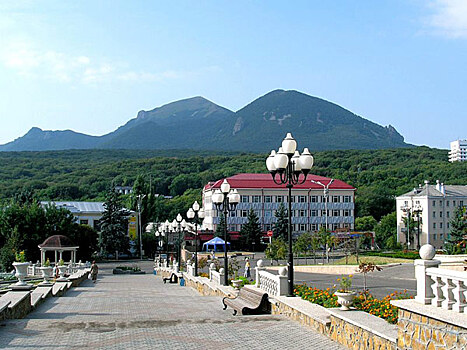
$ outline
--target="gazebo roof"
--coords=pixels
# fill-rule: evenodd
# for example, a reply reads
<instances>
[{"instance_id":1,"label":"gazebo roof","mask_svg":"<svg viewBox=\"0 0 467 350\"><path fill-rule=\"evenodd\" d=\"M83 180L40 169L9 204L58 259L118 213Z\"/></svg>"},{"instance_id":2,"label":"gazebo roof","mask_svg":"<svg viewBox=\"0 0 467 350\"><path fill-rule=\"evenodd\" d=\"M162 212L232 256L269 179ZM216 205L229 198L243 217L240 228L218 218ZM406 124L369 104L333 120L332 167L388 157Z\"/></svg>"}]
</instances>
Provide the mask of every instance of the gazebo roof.
<instances>
[{"instance_id":1,"label":"gazebo roof","mask_svg":"<svg viewBox=\"0 0 467 350\"><path fill-rule=\"evenodd\" d=\"M52 248L50 249L57 248L76 248L77 246L67 237L63 235L55 235L47 238L43 243L39 245L39 248Z\"/></svg>"}]
</instances>

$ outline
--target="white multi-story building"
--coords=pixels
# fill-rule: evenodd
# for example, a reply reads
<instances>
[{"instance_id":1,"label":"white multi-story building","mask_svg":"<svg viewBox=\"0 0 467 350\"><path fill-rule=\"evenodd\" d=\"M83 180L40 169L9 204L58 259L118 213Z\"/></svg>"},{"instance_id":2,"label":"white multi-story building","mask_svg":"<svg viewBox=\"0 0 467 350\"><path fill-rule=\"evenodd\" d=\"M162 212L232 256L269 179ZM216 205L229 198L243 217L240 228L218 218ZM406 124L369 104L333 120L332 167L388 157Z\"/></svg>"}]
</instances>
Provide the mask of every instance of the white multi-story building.
<instances>
[{"instance_id":1,"label":"white multi-story building","mask_svg":"<svg viewBox=\"0 0 467 350\"><path fill-rule=\"evenodd\" d=\"M84 225L88 225L96 229L99 229L99 221L105 209L104 208L103 202L92 202L70 201L54 201L56 202L41 201L41 205L44 207L48 205L54 205L58 208L62 208L66 209L72 213L75 219L76 223Z\"/></svg>"},{"instance_id":2,"label":"white multi-story building","mask_svg":"<svg viewBox=\"0 0 467 350\"><path fill-rule=\"evenodd\" d=\"M467 140L455 140L457 141L452 141L450 144L449 160L450 162L463 161L467 161Z\"/></svg>"},{"instance_id":3,"label":"white multi-story building","mask_svg":"<svg viewBox=\"0 0 467 350\"><path fill-rule=\"evenodd\" d=\"M294 186L292 190L292 216L293 232L297 234L308 231L317 231L327 223L329 230L335 230L342 228L354 229L354 208L355 188L340 180L335 180L329 185L332 179L310 174L304 184ZM275 212L282 202L287 210L288 191L285 185L279 186L275 184L270 174L240 174L226 178L232 189L237 189L240 195L240 202L237 206L235 211L229 213L228 222L229 231L241 231L242 225L246 223L249 210L254 209L264 232L271 230L276 220ZM205 210L205 216L202 228L214 231L219 223L219 214L212 202L213 191L219 188L224 179L206 184L203 190L203 206ZM324 189L328 185L328 196L324 195ZM321 182L322 186L311 181Z\"/></svg>"},{"instance_id":4,"label":"white multi-story building","mask_svg":"<svg viewBox=\"0 0 467 350\"><path fill-rule=\"evenodd\" d=\"M420 227L420 246L428 243L436 248L441 249L450 232L450 221L453 217L455 211L458 207L467 205L467 186L463 185L445 185L438 180L435 185L430 185L428 181L425 181L425 185L415 189L396 198L397 222L397 234L398 242L413 249L417 247L417 229L419 225ZM407 232L406 221L407 215L411 215L415 219L414 227L410 227L410 220L409 223L409 230L412 236L407 240ZM418 215L420 218L420 225L418 222Z\"/></svg>"}]
</instances>

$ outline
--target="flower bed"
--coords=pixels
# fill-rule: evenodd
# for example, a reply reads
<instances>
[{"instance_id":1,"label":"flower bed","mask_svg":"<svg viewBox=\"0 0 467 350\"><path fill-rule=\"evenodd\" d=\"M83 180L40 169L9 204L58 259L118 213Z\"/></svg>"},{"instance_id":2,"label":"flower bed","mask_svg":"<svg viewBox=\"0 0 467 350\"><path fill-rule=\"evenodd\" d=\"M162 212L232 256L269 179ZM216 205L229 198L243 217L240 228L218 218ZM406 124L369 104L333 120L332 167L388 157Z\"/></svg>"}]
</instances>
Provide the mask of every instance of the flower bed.
<instances>
[{"instance_id":1,"label":"flower bed","mask_svg":"<svg viewBox=\"0 0 467 350\"><path fill-rule=\"evenodd\" d=\"M409 299L414 298L405 292L395 292L381 299L374 298L369 292L361 292L355 297L354 306L357 310L361 310L370 314L384 319L388 322L393 324L397 323L398 308L390 304L390 300ZM327 288L325 291L314 287L309 287L305 284L295 286L295 294L303 299L327 308L331 308L338 307L337 298L334 294L334 289Z\"/></svg>"}]
</instances>

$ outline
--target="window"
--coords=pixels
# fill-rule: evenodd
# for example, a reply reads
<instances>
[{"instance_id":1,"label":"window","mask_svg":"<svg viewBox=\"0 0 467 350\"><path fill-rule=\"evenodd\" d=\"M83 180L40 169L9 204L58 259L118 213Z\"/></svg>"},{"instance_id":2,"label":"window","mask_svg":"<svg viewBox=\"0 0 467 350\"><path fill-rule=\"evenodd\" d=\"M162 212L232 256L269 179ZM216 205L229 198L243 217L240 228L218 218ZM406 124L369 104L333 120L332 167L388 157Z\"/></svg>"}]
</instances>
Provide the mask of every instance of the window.
<instances>
[{"instance_id":1,"label":"window","mask_svg":"<svg viewBox=\"0 0 467 350\"><path fill-rule=\"evenodd\" d=\"M434 241L435 240L437 240L437 234L433 234Z\"/></svg>"},{"instance_id":2,"label":"window","mask_svg":"<svg viewBox=\"0 0 467 350\"><path fill-rule=\"evenodd\" d=\"M439 204L439 206L442 207L442 201L440 199Z\"/></svg>"},{"instance_id":3,"label":"window","mask_svg":"<svg viewBox=\"0 0 467 350\"><path fill-rule=\"evenodd\" d=\"M232 217L236 217L237 215L236 216L237 212L236 211L232 211L231 213L230 211L230 216Z\"/></svg>"},{"instance_id":4,"label":"window","mask_svg":"<svg viewBox=\"0 0 467 350\"><path fill-rule=\"evenodd\" d=\"M255 203L260 203L261 201L261 196L257 195L253 195L255 196L252 196L252 202Z\"/></svg>"},{"instance_id":5,"label":"window","mask_svg":"<svg viewBox=\"0 0 467 350\"><path fill-rule=\"evenodd\" d=\"M343 216L345 217L352 216L350 214L350 210L346 209L343 211Z\"/></svg>"},{"instance_id":6,"label":"window","mask_svg":"<svg viewBox=\"0 0 467 350\"><path fill-rule=\"evenodd\" d=\"M88 221L89 222L87 219L83 219L79 221L80 225L88 225Z\"/></svg>"},{"instance_id":7,"label":"window","mask_svg":"<svg viewBox=\"0 0 467 350\"><path fill-rule=\"evenodd\" d=\"M434 199L432 202L432 206L435 207L436 206L436 202Z\"/></svg>"},{"instance_id":8,"label":"window","mask_svg":"<svg viewBox=\"0 0 467 350\"><path fill-rule=\"evenodd\" d=\"M442 229L443 227L443 223L441 223L443 222L439 223L439 228Z\"/></svg>"},{"instance_id":9,"label":"window","mask_svg":"<svg viewBox=\"0 0 467 350\"><path fill-rule=\"evenodd\" d=\"M444 236L443 234L440 234L440 240L443 240Z\"/></svg>"},{"instance_id":10,"label":"window","mask_svg":"<svg viewBox=\"0 0 467 350\"><path fill-rule=\"evenodd\" d=\"M454 199L453 201L453 205L455 208L456 204L456 201Z\"/></svg>"},{"instance_id":11,"label":"window","mask_svg":"<svg viewBox=\"0 0 467 350\"><path fill-rule=\"evenodd\" d=\"M464 202L462 201L461 200L459 204L462 208L464 206Z\"/></svg>"},{"instance_id":12,"label":"window","mask_svg":"<svg viewBox=\"0 0 467 350\"><path fill-rule=\"evenodd\" d=\"M436 213L437 212L433 211L432 216L434 218L436 218Z\"/></svg>"},{"instance_id":13,"label":"window","mask_svg":"<svg viewBox=\"0 0 467 350\"><path fill-rule=\"evenodd\" d=\"M243 195L241 195L241 202L244 203L248 203L249 201L249 196Z\"/></svg>"},{"instance_id":14,"label":"window","mask_svg":"<svg viewBox=\"0 0 467 350\"><path fill-rule=\"evenodd\" d=\"M448 219L449 217L450 219L450 214L449 210L446 214Z\"/></svg>"},{"instance_id":15,"label":"window","mask_svg":"<svg viewBox=\"0 0 467 350\"><path fill-rule=\"evenodd\" d=\"M291 196L291 203L294 203L295 201L295 196Z\"/></svg>"},{"instance_id":16,"label":"window","mask_svg":"<svg viewBox=\"0 0 467 350\"><path fill-rule=\"evenodd\" d=\"M339 228L339 224L335 223L332 225L333 229L333 230L337 230Z\"/></svg>"},{"instance_id":17,"label":"window","mask_svg":"<svg viewBox=\"0 0 467 350\"><path fill-rule=\"evenodd\" d=\"M436 223L433 223L433 229L436 229Z\"/></svg>"},{"instance_id":18,"label":"window","mask_svg":"<svg viewBox=\"0 0 467 350\"><path fill-rule=\"evenodd\" d=\"M264 202L267 203L271 203L272 201L272 196L268 195L266 196L264 196Z\"/></svg>"},{"instance_id":19,"label":"window","mask_svg":"<svg viewBox=\"0 0 467 350\"><path fill-rule=\"evenodd\" d=\"M345 195L347 196L343 196L343 199L344 203L351 203L351 196Z\"/></svg>"},{"instance_id":20,"label":"window","mask_svg":"<svg viewBox=\"0 0 467 350\"><path fill-rule=\"evenodd\" d=\"M450 205L450 201L448 201L450 200L446 201L446 206L449 207Z\"/></svg>"},{"instance_id":21,"label":"window","mask_svg":"<svg viewBox=\"0 0 467 350\"><path fill-rule=\"evenodd\" d=\"M419 200L418 200L416 200L416 204L418 204L419 206L420 202Z\"/></svg>"},{"instance_id":22,"label":"window","mask_svg":"<svg viewBox=\"0 0 467 350\"><path fill-rule=\"evenodd\" d=\"M319 202L318 201L318 196L314 195L310 197L310 202L315 203Z\"/></svg>"},{"instance_id":23,"label":"window","mask_svg":"<svg viewBox=\"0 0 467 350\"><path fill-rule=\"evenodd\" d=\"M283 203L284 201L284 196L276 196L275 199L276 203Z\"/></svg>"},{"instance_id":24,"label":"window","mask_svg":"<svg viewBox=\"0 0 467 350\"><path fill-rule=\"evenodd\" d=\"M306 214L306 210L299 210L299 215L298 216L302 217L306 217L307 215Z\"/></svg>"},{"instance_id":25,"label":"window","mask_svg":"<svg viewBox=\"0 0 467 350\"><path fill-rule=\"evenodd\" d=\"M247 217L248 215L248 211L246 210L242 210L241 213L242 218L243 217Z\"/></svg>"},{"instance_id":26,"label":"window","mask_svg":"<svg viewBox=\"0 0 467 350\"><path fill-rule=\"evenodd\" d=\"M264 217L272 217L272 211L268 210L265 210L264 213Z\"/></svg>"},{"instance_id":27,"label":"window","mask_svg":"<svg viewBox=\"0 0 467 350\"><path fill-rule=\"evenodd\" d=\"M332 216L340 216L340 211L338 210L332 210Z\"/></svg>"},{"instance_id":28,"label":"window","mask_svg":"<svg viewBox=\"0 0 467 350\"><path fill-rule=\"evenodd\" d=\"M302 195L298 196L298 202L301 203L306 203L306 196L305 196Z\"/></svg>"},{"instance_id":29,"label":"window","mask_svg":"<svg viewBox=\"0 0 467 350\"><path fill-rule=\"evenodd\" d=\"M332 196L332 202L334 203L338 203L340 200L340 196Z\"/></svg>"},{"instance_id":30,"label":"window","mask_svg":"<svg viewBox=\"0 0 467 350\"><path fill-rule=\"evenodd\" d=\"M408 206L408 201L404 201L404 206Z\"/></svg>"},{"instance_id":31,"label":"window","mask_svg":"<svg viewBox=\"0 0 467 350\"><path fill-rule=\"evenodd\" d=\"M447 226L448 230L450 227L450 223L448 221Z\"/></svg>"},{"instance_id":32,"label":"window","mask_svg":"<svg viewBox=\"0 0 467 350\"><path fill-rule=\"evenodd\" d=\"M439 217L442 218L443 217L443 213L441 210L439 213Z\"/></svg>"},{"instance_id":33,"label":"window","mask_svg":"<svg viewBox=\"0 0 467 350\"><path fill-rule=\"evenodd\" d=\"M318 229L318 225L316 224L311 224L311 230L313 231L317 231Z\"/></svg>"},{"instance_id":34,"label":"window","mask_svg":"<svg viewBox=\"0 0 467 350\"><path fill-rule=\"evenodd\" d=\"M299 231L306 231L306 224L299 224Z\"/></svg>"},{"instance_id":35,"label":"window","mask_svg":"<svg viewBox=\"0 0 467 350\"><path fill-rule=\"evenodd\" d=\"M311 210L311 216L318 216L318 210Z\"/></svg>"},{"instance_id":36,"label":"window","mask_svg":"<svg viewBox=\"0 0 467 350\"><path fill-rule=\"evenodd\" d=\"M95 220L94 219L93 224L94 230L95 228L98 232L100 229L100 220Z\"/></svg>"},{"instance_id":37,"label":"window","mask_svg":"<svg viewBox=\"0 0 467 350\"><path fill-rule=\"evenodd\" d=\"M322 196L320 196L320 201L323 203L327 202L326 201L326 197Z\"/></svg>"}]
</instances>

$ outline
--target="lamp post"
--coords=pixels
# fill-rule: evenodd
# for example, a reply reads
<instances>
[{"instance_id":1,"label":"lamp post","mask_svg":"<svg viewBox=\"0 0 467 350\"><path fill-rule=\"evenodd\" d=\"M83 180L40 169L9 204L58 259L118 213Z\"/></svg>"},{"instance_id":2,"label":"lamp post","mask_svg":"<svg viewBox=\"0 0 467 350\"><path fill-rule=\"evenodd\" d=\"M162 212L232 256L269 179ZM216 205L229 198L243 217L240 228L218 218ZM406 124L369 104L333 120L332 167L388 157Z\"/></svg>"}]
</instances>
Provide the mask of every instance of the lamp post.
<instances>
[{"instance_id":1,"label":"lamp post","mask_svg":"<svg viewBox=\"0 0 467 350\"><path fill-rule=\"evenodd\" d=\"M296 150L297 144L291 133L288 133L277 153L273 149L266 161L267 168L271 174L274 182L278 185L285 185L288 189L288 271L288 292L287 296L291 297L294 296L293 289L294 289L293 280L293 261L292 238L292 209L291 200L292 196L291 192L294 185L303 184L306 180L307 176L313 165L313 158L308 149L309 148L305 148L301 156ZM302 179L299 175L303 175Z\"/></svg>"},{"instance_id":2,"label":"lamp post","mask_svg":"<svg viewBox=\"0 0 467 350\"><path fill-rule=\"evenodd\" d=\"M225 252L224 257L224 285L228 286L228 253L227 236L228 216L228 212L235 210L236 207L240 200L240 196L236 189L231 190L230 185L225 178L222 184L220 190L218 189L214 192L212 196L212 200L216 207L217 211L223 211L225 221L224 234L224 250Z\"/></svg>"},{"instance_id":3,"label":"lamp post","mask_svg":"<svg viewBox=\"0 0 467 350\"><path fill-rule=\"evenodd\" d=\"M334 182L334 179L331 179L327 185L324 185L321 181L317 180L318 181L312 180L310 181L313 183L319 185L323 187L323 196L325 200L325 214L326 212L325 222L326 230L328 230L328 203L329 189L330 185Z\"/></svg>"},{"instance_id":4,"label":"lamp post","mask_svg":"<svg viewBox=\"0 0 467 350\"><path fill-rule=\"evenodd\" d=\"M147 196L139 194L138 196L137 194L137 204L138 210L139 236L140 253L140 257L141 261L143 258L142 239L142 230L141 225L142 227L141 218L141 214L142 200Z\"/></svg>"},{"instance_id":5,"label":"lamp post","mask_svg":"<svg viewBox=\"0 0 467 350\"><path fill-rule=\"evenodd\" d=\"M416 216L417 220L417 250L420 250L421 245L420 242L420 223L421 219L420 216L423 210L422 206L420 204L416 204L413 209L413 212Z\"/></svg>"},{"instance_id":6,"label":"lamp post","mask_svg":"<svg viewBox=\"0 0 467 350\"><path fill-rule=\"evenodd\" d=\"M198 223L199 219L203 219L204 217L204 209L200 207L197 201L195 201L192 206L188 211L187 214L187 218L193 220L195 224L195 268L194 275L197 276L198 274Z\"/></svg>"},{"instance_id":7,"label":"lamp post","mask_svg":"<svg viewBox=\"0 0 467 350\"><path fill-rule=\"evenodd\" d=\"M181 261L181 228L183 219L180 213L179 213L176 218L173 222L173 228L178 231L178 244L177 260L180 265Z\"/></svg>"},{"instance_id":8,"label":"lamp post","mask_svg":"<svg viewBox=\"0 0 467 350\"><path fill-rule=\"evenodd\" d=\"M407 249L410 249L410 228L411 212L411 208L407 205L405 205L401 207L401 210L405 213L407 218L406 225L406 239Z\"/></svg>"}]
</instances>

